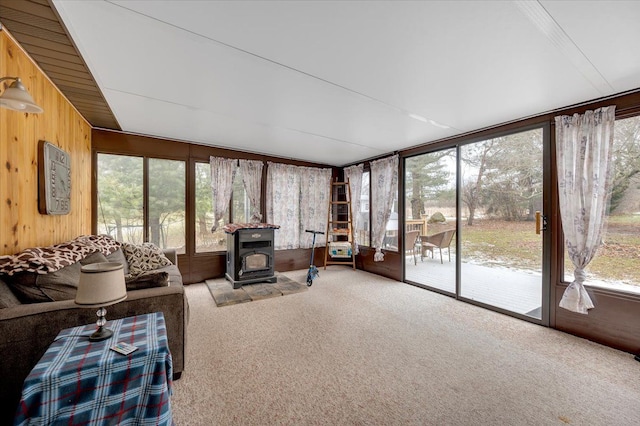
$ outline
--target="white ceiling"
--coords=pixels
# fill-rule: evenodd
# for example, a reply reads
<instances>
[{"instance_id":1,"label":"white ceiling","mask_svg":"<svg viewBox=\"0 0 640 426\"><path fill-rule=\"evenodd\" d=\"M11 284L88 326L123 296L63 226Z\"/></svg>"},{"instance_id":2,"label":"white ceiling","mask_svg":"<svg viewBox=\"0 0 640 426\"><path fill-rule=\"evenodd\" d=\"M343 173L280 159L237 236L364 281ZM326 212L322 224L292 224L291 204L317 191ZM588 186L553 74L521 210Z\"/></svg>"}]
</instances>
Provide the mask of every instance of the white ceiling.
<instances>
[{"instance_id":1,"label":"white ceiling","mask_svg":"<svg viewBox=\"0 0 640 426\"><path fill-rule=\"evenodd\" d=\"M640 39L640 1L427 1L423 2L367 1L94 1L52 0L56 8L124 131L340 166L428 142L640 87L640 57L637 44Z\"/></svg>"}]
</instances>

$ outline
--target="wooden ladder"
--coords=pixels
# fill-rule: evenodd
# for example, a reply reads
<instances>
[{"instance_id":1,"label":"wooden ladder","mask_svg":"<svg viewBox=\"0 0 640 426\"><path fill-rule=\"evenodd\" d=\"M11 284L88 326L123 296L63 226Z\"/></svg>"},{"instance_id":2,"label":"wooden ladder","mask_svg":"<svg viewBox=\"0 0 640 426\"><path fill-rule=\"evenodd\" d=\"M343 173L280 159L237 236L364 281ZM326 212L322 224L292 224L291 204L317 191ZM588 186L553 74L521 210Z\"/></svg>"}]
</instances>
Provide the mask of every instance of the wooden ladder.
<instances>
[{"instance_id":1,"label":"wooden ladder","mask_svg":"<svg viewBox=\"0 0 640 426\"><path fill-rule=\"evenodd\" d=\"M331 197L328 208L324 269L331 264L351 265L354 270L356 269L355 258L355 247L353 223L353 214L351 204L351 195L349 179L344 182L332 181L330 189Z\"/></svg>"}]
</instances>

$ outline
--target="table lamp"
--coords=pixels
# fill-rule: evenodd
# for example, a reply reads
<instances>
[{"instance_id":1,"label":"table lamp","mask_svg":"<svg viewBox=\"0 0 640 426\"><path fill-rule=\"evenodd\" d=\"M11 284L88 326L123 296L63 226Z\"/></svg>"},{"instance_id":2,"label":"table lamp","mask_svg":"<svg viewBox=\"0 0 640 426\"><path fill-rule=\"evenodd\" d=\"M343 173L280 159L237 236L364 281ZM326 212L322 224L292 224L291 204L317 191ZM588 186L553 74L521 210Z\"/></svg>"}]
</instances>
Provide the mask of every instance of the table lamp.
<instances>
[{"instance_id":1,"label":"table lamp","mask_svg":"<svg viewBox=\"0 0 640 426\"><path fill-rule=\"evenodd\" d=\"M107 262L105 263L96 263L82 266L80 278L75 300L76 305L91 307L98 307L99 309L96 313L98 318L97 323L98 328L96 332L91 335L89 341L101 341L107 339L112 336L113 332L105 327L106 321L106 307L122 301L127 297L123 266L121 263Z\"/></svg>"}]
</instances>

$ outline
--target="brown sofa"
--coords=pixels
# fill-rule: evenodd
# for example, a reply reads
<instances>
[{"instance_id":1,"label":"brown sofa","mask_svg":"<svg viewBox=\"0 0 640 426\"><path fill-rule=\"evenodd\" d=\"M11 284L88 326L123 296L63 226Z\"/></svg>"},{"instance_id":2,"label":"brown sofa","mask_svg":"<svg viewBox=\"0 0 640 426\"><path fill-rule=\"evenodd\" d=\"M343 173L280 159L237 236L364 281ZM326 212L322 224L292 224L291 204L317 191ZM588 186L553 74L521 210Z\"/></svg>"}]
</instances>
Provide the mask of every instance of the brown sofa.
<instances>
[{"instance_id":1,"label":"brown sofa","mask_svg":"<svg viewBox=\"0 0 640 426\"><path fill-rule=\"evenodd\" d=\"M11 424L21 393L23 381L37 363L60 330L80 325L95 323L96 319L95 309L76 306L73 300L65 300L22 304L14 288L6 283L12 278L0 273L0 425ZM173 361L174 379L178 379L184 369L185 361L186 327L188 319L188 306L181 275L177 266L177 256L175 250L165 250L164 254L174 264L157 269L169 273L169 285L127 291L127 299L107 308L107 320L154 312L163 312L166 323L169 345Z\"/></svg>"}]
</instances>

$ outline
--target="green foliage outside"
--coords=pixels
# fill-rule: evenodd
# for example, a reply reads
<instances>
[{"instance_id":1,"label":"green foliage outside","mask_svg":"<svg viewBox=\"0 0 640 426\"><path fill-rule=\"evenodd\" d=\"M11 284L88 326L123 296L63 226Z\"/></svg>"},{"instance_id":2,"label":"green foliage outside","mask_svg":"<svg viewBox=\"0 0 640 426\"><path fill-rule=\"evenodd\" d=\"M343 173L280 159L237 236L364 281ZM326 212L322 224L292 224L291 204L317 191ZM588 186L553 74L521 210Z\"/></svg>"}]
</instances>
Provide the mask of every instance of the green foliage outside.
<instances>
[{"instance_id":1,"label":"green foliage outside","mask_svg":"<svg viewBox=\"0 0 640 426\"><path fill-rule=\"evenodd\" d=\"M98 154L98 224L99 230L112 236L118 240L138 244L144 242L144 158L121 155ZM149 170L148 199L148 240L162 248L171 247L177 248L179 252L184 252L185 238L185 209L186 173L184 161L148 159Z\"/></svg>"},{"instance_id":2,"label":"green foliage outside","mask_svg":"<svg viewBox=\"0 0 640 426\"><path fill-rule=\"evenodd\" d=\"M465 145L460 148L462 221L462 256L467 261L538 271L542 261L541 236L535 233L534 212L542 211L543 161L543 136L541 128ZM587 269L593 279L608 281L617 281L640 286L640 125L640 116L616 121L612 156L614 167L611 200L611 214L608 218L608 228L603 245ZM455 206L456 186L455 150L451 149L410 158L405 162L406 182L406 218L418 218L426 211L434 212ZM453 223L429 226L429 234L453 227ZM567 257L566 272L571 273L574 269Z\"/></svg>"}]
</instances>

